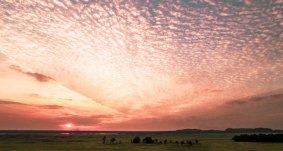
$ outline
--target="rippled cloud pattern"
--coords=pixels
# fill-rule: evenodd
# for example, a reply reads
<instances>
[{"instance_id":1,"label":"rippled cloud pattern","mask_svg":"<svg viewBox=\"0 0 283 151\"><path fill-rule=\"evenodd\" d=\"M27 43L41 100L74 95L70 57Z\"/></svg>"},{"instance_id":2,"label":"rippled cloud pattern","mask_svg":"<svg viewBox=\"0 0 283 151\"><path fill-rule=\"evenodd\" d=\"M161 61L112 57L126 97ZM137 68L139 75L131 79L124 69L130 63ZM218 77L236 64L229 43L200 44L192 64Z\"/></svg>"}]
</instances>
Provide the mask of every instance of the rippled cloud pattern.
<instances>
[{"instance_id":1,"label":"rippled cloud pattern","mask_svg":"<svg viewBox=\"0 0 283 151\"><path fill-rule=\"evenodd\" d=\"M95 101L123 112L129 112L136 109L141 109L149 106L154 107L166 106L172 113L202 102L225 101L283 87L283 0L265 0L261 1L251 0L234 1L230 0L188 0L128 1L60 0L0 0L0 51L10 59L16 61L19 65L53 78L67 87L91 98Z\"/></svg>"}]
</instances>

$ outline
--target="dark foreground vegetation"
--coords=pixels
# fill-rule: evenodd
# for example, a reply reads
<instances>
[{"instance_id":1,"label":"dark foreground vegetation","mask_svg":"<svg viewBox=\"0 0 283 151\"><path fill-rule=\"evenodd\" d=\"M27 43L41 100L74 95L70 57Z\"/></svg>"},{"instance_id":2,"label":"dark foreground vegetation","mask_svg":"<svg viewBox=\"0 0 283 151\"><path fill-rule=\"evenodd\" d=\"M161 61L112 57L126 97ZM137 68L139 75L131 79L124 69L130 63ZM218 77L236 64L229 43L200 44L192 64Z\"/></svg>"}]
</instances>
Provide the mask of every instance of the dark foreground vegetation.
<instances>
[{"instance_id":1,"label":"dark foreground vegetation","mask_svg":"<svg viewBox=\"0 0 283 151\"><path fill-rule=\"evenodd\" d=\"M174 140L176 141L165 139L160 140L158 139L154 139L150 137L146 137L142 139L142 142L140 138L140 137L137 136L135 137L131 140L131 143L138 144L138 143L151 144L183 144L181 145L186 144L192 146L194 144L198 144L198 145L200 144L198 139L194 140L195 141L189 140Z\"/></svg>"},{"instance_id":2,"label":"dark foreground vegetation","mask_svg":"<svg viewBox=\"0 0 283 151\"><path fill-rule=\"evenodd\" d=\"M170 144L177 144L186 145L193 146L194 144L199 145L200 145L200 143L198 139L193 140L193 141L188 139L178 140L160 139L156 139L158 138L153 139L152 137L147 136L142 139L138 136L137 136L132 139L131 139L130 143L135 144L165 144L163 145ZM107 136L103 136L102 139L102 144L122 144L122 142L121 140L117 141L118 140L114 137L111 138L109 142Z\"/></svg>"},{"instance_id":3,"label":"dark foreground vegetation","mask_svg":"<svg viewBox=\"0 0 283 151\"><path fill-rule=\"evenodd\" d=\"M233 137L233 140L237 142L283 142L283 134L249 134L251 135L245 134L241 134L243 135L237 135Z\"/></svg>"},{"instance_id":4,"label":"dark foreground vegetation","mask_svg":"<svg viewBox=\"0 0 283 151\"><path fill-rule=\"evenodd\" d=\"M236 142L231 139L236 133L192 133L170 132L102 132L80 131L58 131L60 132L48 131L0 131L0 151L121 151L140 151L144 150L149 151L282 151L283 143L271 143L267 142L263 143L243 142Z\"/></svg>"}]
</instances>

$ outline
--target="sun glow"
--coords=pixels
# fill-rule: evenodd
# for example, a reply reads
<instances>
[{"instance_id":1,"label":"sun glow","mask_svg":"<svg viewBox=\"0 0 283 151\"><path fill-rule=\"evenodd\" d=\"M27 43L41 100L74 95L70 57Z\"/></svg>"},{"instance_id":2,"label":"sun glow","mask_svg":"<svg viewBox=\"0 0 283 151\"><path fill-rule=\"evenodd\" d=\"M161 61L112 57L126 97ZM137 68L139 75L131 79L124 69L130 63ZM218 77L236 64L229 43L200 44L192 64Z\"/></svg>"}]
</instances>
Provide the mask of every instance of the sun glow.
<instances>
[{"instance_id":1,"label":"sun glow","mask_svg":"<svg viewBox=\"0 0 283 151\"><path fill-rule=\"evenodd\" d=\"M67 124L65 125L67 128L71 128L73 126L71 124Z\"/></svg>"},{"instance_id":2,"label":"sun glow","mask_svg":"<svg viewBox=\"0 0 283 151\"><path fill-rule=\"evenodd\" d=\"M71 123L68 123L60 125L61 128L65 130L69 130L73 128L75 126Z\"/></svg>"}]
</instances>

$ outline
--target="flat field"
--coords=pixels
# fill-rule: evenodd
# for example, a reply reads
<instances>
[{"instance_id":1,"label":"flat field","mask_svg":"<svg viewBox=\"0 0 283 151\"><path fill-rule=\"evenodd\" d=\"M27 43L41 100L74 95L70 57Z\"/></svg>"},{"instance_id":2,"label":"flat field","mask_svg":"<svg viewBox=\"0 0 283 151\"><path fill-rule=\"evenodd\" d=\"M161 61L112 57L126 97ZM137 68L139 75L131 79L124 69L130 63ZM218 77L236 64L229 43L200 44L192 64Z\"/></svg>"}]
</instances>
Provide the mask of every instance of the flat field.
<instances>
[{"instance_id":1,"label":"flat field","mask_svg":"<svg viewBox=\"0 0 283 151\"><path fill-rule=\"evenodd\" d=\"M134 132L102 133L96 132L98 133L78 133L74 134L70 133L46 133L28 134L24 133L14 134L8 134L0 133L0 151L283 151L283 143L263 143L241 142L234 142L231 138L236 134L191 134L183 133L161 132ZM142 139L147 136L148 136L163 142L165 139L169 140L167 144L145 144L141 143L139 144L132 144L131 141L135 136L138 136ZM199 140L199 144L194 144L191 146L188 144L180 144L181 141L191 140L195 142L195 138ZM106 144L102 144L102 137L106 135ZM110 143L111 137L115 138L117 143ZM174 143L178 140L179 144ZM172 143L169 143L171 139Z\"/></svg>"}]
</instances>

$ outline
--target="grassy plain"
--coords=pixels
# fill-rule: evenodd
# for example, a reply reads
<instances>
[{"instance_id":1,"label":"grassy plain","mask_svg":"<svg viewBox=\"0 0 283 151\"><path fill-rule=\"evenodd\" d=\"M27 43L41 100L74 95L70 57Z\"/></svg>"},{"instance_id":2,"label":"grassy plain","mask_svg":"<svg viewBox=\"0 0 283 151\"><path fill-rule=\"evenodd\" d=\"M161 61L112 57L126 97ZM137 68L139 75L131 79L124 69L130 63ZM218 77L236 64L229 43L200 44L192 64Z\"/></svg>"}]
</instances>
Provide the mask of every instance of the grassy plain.
<instances>
[{"instance_id":1,"label":"grassy plain","mask_svg":"<svg viewBox=\"0 0 283 151\"><path fill-rule=\"evenodd\" d=\"M235 134L189 134L183 133L161 132L155 133L157 132L126 132L124 133L110 133L106 134L96 133L66 134L26 134L0 135L0 151L283 151L283 143L261 143L239 142L235 142L231 139ZM134 144L130 143L131 139L136 136L143 138L149 136L155 139L162 140L172 140L173 142L177 141L188 140L193 140L198 139L200 142L199 146L195 144L192 146L185 144ZM117 141L121 141L123 144L110 144L109 141L111 137L115 137ZM102 138L104 135L107 136L108 144L102 144Z\"/></svg>"}]
</instances>

